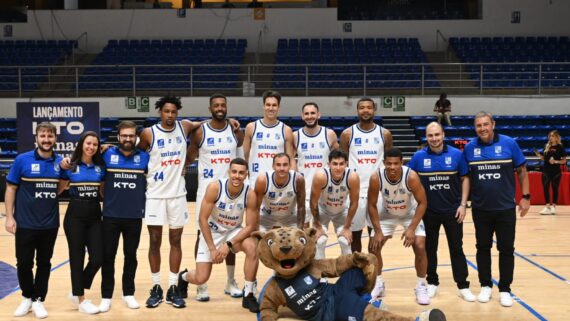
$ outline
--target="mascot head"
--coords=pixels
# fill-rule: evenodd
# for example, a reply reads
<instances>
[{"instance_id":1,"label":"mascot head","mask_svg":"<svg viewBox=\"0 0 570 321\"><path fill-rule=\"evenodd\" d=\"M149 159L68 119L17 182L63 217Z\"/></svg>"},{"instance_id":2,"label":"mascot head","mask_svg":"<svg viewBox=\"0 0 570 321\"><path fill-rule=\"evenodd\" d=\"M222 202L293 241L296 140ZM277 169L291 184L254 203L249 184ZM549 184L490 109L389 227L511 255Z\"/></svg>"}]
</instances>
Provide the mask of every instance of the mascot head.
<instances>
[{"instance_id":1,"label":"mascot head","mask_svg":"<svg viewBox=\"0 0 570 321\"><path fill-rule=\"evenodd\" d=\"M269 268L273 270L280 276L285 278L294 276L303 268L311 264L315 256L316 250L316 238L315 240L316 231L313 227L302 230L295 228L284 227L264 232L257 231L251 235L258 240L257 249L257 254L262 263Z\"/></svg>"}]
</instances>

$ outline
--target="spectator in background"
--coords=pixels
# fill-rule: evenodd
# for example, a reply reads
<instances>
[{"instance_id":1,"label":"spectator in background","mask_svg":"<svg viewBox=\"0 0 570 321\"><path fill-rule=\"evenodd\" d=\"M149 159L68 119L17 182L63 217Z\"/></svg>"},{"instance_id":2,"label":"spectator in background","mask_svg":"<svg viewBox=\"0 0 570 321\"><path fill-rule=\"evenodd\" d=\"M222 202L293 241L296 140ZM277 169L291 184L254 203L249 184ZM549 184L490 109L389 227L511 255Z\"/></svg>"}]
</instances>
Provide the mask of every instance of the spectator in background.
<instances>
[{"instance_id":1,"label":"spectator in background","mask_svg":"<svg viewBox=\"0 0 570 321\"><path fill-rule=\"evenodd\" d=\"M561 165L566 164L566 155L564 147L561 142L561 137L557 130L553 130L548 135L548 140L541 155L535 148L535 155L539 157L544 161L544 165L542 178L546 207L539 213L542 215L556 215L556 209L555 207L558 200L558 192L562 174ZM553 192L552 199L550 197L550 186Z\"/></svg>"},{"instance_id":2,"label":"spectator in background","mask_svg":"<svg viewBox=\"0 0 570 321\"><path fill-rule=\"evenodd\" d=\"M435 111L437 118L437 120L441 125L444 118L448 126L452 126L450 117L451 109L451 104L449 100L447 98L447 94L445 93L441 93L439 100L436 101L434 108L434 113Z\"/></svg>"}]
</instances>

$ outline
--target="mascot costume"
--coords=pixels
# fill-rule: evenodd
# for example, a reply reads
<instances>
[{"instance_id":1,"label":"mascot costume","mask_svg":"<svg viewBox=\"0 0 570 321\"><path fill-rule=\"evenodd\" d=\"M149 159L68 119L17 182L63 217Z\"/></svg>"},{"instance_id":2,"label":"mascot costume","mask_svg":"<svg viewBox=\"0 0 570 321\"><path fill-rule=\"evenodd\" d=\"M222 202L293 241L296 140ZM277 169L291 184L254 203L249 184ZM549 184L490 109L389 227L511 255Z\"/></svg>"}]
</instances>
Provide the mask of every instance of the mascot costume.
<instances>
[{"instance_id":1,"label":"mascot costume","mask_svg":"<svg viewBox=\"0 0 570 321\"><path fill-rule=\"evenodd\" d=\"M257 254L261 262L276 273L267 285L260 306L262 321L273 321L278 319L278 307L287 305L300 319L314 321L433 321L446 321L442 310L435 309L424 311L415 319L401 316L379 309L362 298L373 289L377 273L377 261L375 255L358 253L340 256L336 259L315 260L316 244L314 228L300 229L285 227L264 232L255 232L251 235L258 240ZM340 277L335 284L330 284L325 280L329 277Z\"/></svg>"}]
</instances>

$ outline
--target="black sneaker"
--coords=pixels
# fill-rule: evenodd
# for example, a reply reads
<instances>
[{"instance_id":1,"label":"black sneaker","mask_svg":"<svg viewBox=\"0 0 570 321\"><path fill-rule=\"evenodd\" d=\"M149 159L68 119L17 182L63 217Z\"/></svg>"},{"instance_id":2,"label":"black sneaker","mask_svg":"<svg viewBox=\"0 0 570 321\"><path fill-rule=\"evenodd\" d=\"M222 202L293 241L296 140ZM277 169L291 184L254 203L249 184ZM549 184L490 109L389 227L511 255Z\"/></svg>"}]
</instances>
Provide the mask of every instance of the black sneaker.
<instances>
[{"instance_id":1,"label":"black sneaker","mask_svg":"<svg viewBox=\"0 0 570 321\"><path fill-rule=\"evenodd\" d=\"M185 302L181 297L176 285L171 285L173 286L170 286L167 292L166 299L166 303L171 305L176 308L184 308L185 306Z\"/></svg>"},{"instance_id":2,"label":"black sneaker","mask_svg":"<svg viewBox=\"0 0 570 321\"><path fill-rule=\"evenodd\" d=\"M188 271L186 268L185 270L180 272L178 275L178 282L177 287L181 298L186 299L188 296L188 286L189 282L185 281L182 277L182 275Z\"/></svg>"},{"instance_id":3,"label":"black sneaker","mask_svg":"<svg viewBox=\"0 0 570 321\"><path fill-rule=\"evenodd\" d=\"M256 297L252 294L254 293L249 293L248 295L243 297L242 302L242 307L248 309L250 312L255 313L260 312L259 304L258 303Z\"/></svg>"},{"instance_id":4,"label":"black sneaker","mask_svg":"<svg viewBox=\"0 0 570 321\"><path fill-rule=\"evenodd\" d=\"M160 285L156 284L158 285L154 285L150 291L150 295L146 302L146 307L149 308L154 308L158 306L163 300L163 291Z\"/></svg>"}]
</instances>

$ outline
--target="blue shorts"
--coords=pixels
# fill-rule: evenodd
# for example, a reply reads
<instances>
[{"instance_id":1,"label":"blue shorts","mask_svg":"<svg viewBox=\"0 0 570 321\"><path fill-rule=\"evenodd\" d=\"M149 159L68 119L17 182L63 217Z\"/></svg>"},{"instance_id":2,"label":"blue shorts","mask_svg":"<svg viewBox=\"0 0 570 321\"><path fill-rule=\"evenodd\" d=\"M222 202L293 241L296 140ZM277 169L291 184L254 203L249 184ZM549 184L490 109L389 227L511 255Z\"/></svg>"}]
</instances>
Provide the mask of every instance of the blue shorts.
<instances>
[{"instance_id":1,"label":"blue shorts","mask_svg":"<svg viewBox=\"0 0 570 321\"><path fill-rule=\"evenodd\" d=\"M362 321L364 318L364 311L369 303L362 299L363 289L366 285L367 281L361 269L357 268L352 268L342 273L334 286L335 320L344 321L348 320L355 321Z\"/></svg>"}]
</instances>

